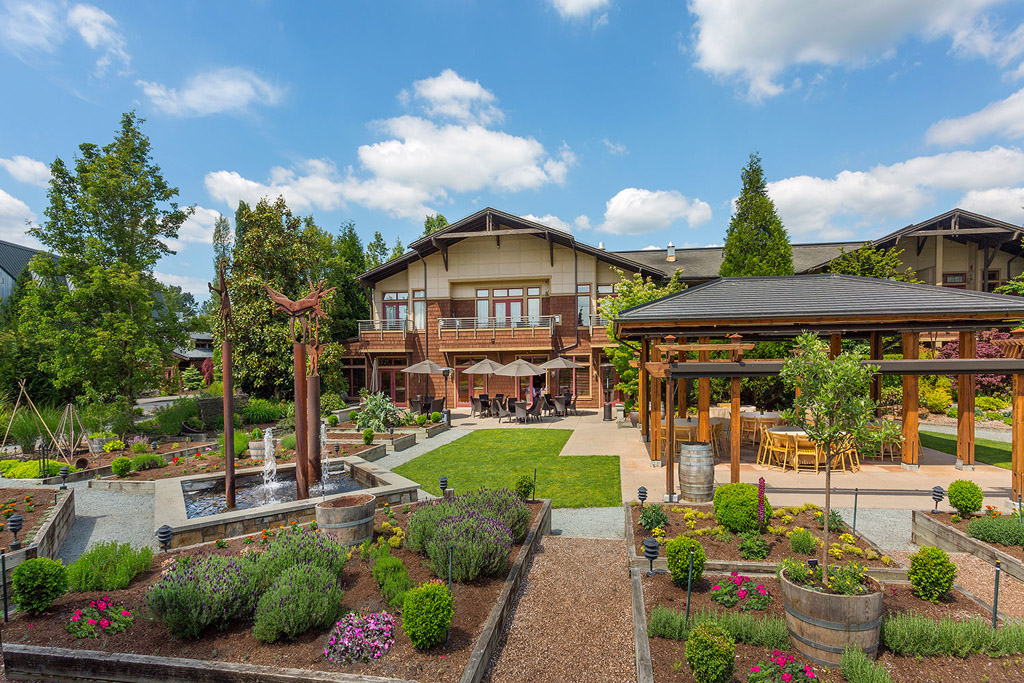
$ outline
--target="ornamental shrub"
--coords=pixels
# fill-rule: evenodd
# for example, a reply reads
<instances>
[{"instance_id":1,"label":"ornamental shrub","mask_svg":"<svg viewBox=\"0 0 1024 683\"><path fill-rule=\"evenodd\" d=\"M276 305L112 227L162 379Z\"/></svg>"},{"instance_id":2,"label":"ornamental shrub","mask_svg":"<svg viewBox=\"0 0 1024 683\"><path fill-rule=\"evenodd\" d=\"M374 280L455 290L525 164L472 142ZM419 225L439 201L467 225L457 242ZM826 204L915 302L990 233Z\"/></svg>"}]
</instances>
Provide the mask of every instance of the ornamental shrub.
<instances>
[{"instance_id":1,"label":"ornamental shrub","mask_svg":"<svg viewBox=\"0 0 1024 683\"><path fill-rule=\"evenodd\" d=\"M435 411L431 413L430 418L433 423L440 423L442 420L442 415L439 411Z\"/></svg>"},{"instance_id":2,"label":"ornamental shrub","mask_svg":"<svg viewBox=\"0 0 1024 683\"><path fill-rule=\"evenodd\" d=\"M746 560L753 560L757 561L766 559L770 551L770 547L759 532L755 530L742 533L739 548L742 558Z\"/></svg>"},{"instance_id":3,"label":"ornamental shrub","mask_svg":"<svg viewBox=\"0 0 1024 683\"><path fill-rule=\"evenodd\" d=\"M335 578L340 577L347 559L347 548L326 534L306 528L290 528L280 530L256 559L257 575L263 589L269 588L286 569L296 565L308 565L328 571Z\"/></svg>"},{"instance_id":4,"label":"ornamental shrub","mask_svg":"<svg viewBox=\"0 0 1024 683\"><path fill-rule=\"evenodd\" d=\"M446 585L438 580L432 580L408 591L403 606L403 618L402 627L416 649L426 649L443 641L449 629L453 615L453 598Z\"/></svg>"},{"instance_id":5,"label":"ornamental shrub","mask_svg":"<svg viewBox=\"0 0 1024 683\"><path fill-rule=\"evenodd\" d=\"M985 542L1011 546L1024 546L1024 530L1021 526L1020 521L1016 515L1008 515L996 517L978 517L971 519L968 523L966 531L967 535Z\"/></svg>"},{"instance_id":6,"label":"ornamental shrub","mask_svg":"<svg viewBox=\"0 0 1024 683\"><path fill-rule=\"evenodd\" d=\"M371 445L374 439L375 433L373 429L368 427L369 428L364 429L362 435L362 440L365 445Z\"/></svg>"},{"instance_id":7,"label":"ornamental shrub","mask_svg":"<svg viewBox=\"0 0 1024 683\"><path fill-rule=\"evenodd\" d=\"M76 592L109 591L121 589L127 587L135 576L151 568L153 556L152 549L145 546L135 547L128 543L119 544L115 541L94 543L73 563L68 568L69 589Z\"/></svg>"},{"instance_id":8,"label":"ornamental shrub","mask_svg":"<svg viewBox=\"0 0 1024 683\"><path fill-rule=\"evenodd\" d=\"M377 613L372 613L363 617L355 613L346 614L337 623L330 635L324 654L327 659L333 663L346 664L372 661L380 658L393 646L395 621L393 616L384 611Z\"/></svg>"},{"instance_id":9,"label":"ornamental shrub","mask_svg":"<svg viewBox=\"0 0 1024 683\"><path fill-rule=\"evenodd\" d=\"M662 509L660 505L651 503L643 508L638 522L641 527L650 532L657 528L664 528L668 520L667 515Z\"/></svg>"},{"instance_id":10,"label":"ornamental shrub","mask_svg":"<svg viewBox=\"0 0 1024 683\"><path fill-rule=\"evenodd\" d=\"M810 556L816 553L818 545L818 539L808 530L804 528L793 529L788 535L789 537L791 551L795 553Z\"/></svg>"},{"instance_id":11,"label":"ornamental shrub","mask_svg":"<svg viewBox=\"0 0 1024 683\"><path fill-rule=\"evenodd\" d=\"M734 671L735 643L730 634L716 624L705 622L690 630L685 649L686 660L691 670L696 683L725 683L731 678Z\"/></svg>"},{"instance_id":12,"label":"ornamental shrub","mask_svg":"<svg viewBox=\"0 0 1024 683\"><path fill-rule=\"evenodd\" d=\"M312 629L325 629L335 620L340 609L342 591L337 578L326 569L303 564L298 564L284 570L270 587L260 598L256 606L253 635L262 642L275 642L283 637L292 640Z\"/></svg>"},{"instance_id":13,"label":"ornamental shrub","mask_svg":"<svg viewBox=\"0 0 1024 683\"><path fill-rule=\"evenodd\" d=\"M261 441L264 435L262 430L257 427L252 429L249 435L249 441Z\"/></svg>"},{"instance_id":14,"label":"ornamental shrub","mask_svg":"<svg viewBox=\"0 0 1024 683\"><path fill-rule=\"evenodd\" d=\"M294 434L289 434L282 437L281 442L281 450L294 450L296 447L296 438Z\"/></svg>"},{"instance_id":15,"label":"ornamental shrub","mask_svg":"<svg viewBox=\"0 0 1024 683\"><path fill-rule=\"evenodd\" d=\"M241 416L245 423L250 424L263 424L276 422L286 417L288 412L287 404L275 402L267 399L257 398L252 398L245 407L241 408Z\"/></svg>"},{"instance_id":16,"label":"ornamental shrub","mask_svg":"<svg viewBox=\"0 0 1024 683\"><path fill-rule=\"evenodd\" d=\"M468 510L460 514L444 518L437 525L433 536L425 545L432 572L440 578L448 575L449 548L453 546L451 570L453 581L461 583L471 581L481 575L488 576L499 573L506 568L513 540L512 533L508 526L475 510Z\"/></svg>"},{"instance_id":17,"label":"ornamental shrub","mask_svg":"<svg viewBox=\"0 0 1024 683\"><path fill-rule=\"evenodd\" d=\"M415 421L418 426L423 427L425 426L428 420L428 416L424 414L420 414L416 416Z\"/></svg>"},{"instance_id":18,"label":"ornamental shrub","mask_svg":"<svg viewBox=\"0 0 1024 683\"><path fill-rule=\"evenodd\" d=\"M150 612L168 628L172 636L181 639L197 639L209 625L224 631L235 620L251 618L262 591L254 562L246 558L231 558L214 555L204 555L178 559L159 581L150 588L146 601Z\"/></svg>"},{"instance_id":19,"label":"ornamental shrub","mask_svg":"<svg viewBox=\"0 0 1024 683\"><path fill-rule=\"evenodd\" d=\"M720 486L715 490L713 507L717 522L733 532L738 533L756 529L758 524L758 490L756 485L747 483L733 483ZM773 510L765 497L765 519L771 518Z\"/></svg>"},{"instance_id":20,"label":"ornamental shrub","mask_svg":"<svg viewBox=\"0 0 1024 683\"><path fill-rule=\"evenodd\" d=\"M123 456L116 458L112 461L111 466L112 473L116 476L121 477L127 476L132 471L132 462L130 458Z\"/></svg>"},{"instance_id":21,"label":"ornamental shrub","mask_svg":"<svg viewBox=\"0 0 1024 683\"><path fill-rule=\"evenodd\" d=\"M165 467L167 464L163 458L156 454L148 453L131 458L131 468L135 471L141 471Z\"/></svg>"},{"instance_id":22,"label":"ornamental shrub","mask_svg":"<svg viewBox=\"0 0 1024 683\"><path fill-rule=\"evenodd\" d=\"M327 424L331 427L335 427L339 424L339 420L337 415L332 413L327 419Z\"/></svg>"},{"instance_id":23,"label":"ornamental shrub","mask_svg":"<svg viewBox=\"0 0 1024 683\"><path fill-rule=\"evenodd\" d=\"M981 510L984 496L983 492L979 485L972 481L960 479L950 483L947 493L950 505L963 517L968 517L973 513Z\"/></svg>"},{"instance_id":24,"label":"ornamental shrub","mask_svg":"<svg viewBox=\"0 0 1024 683\"><path fill-rule=\"evenodd\" d=\"M13 598L20 608L30 613L38 613L47 609L53 602L67 591L68 585L67 569L61 562L46 558L35 558L24 561L14 569L12 577Z\"/></svg>"},{"instance_id":25,"label":"ornamental shrub","mask_svg":"<svg viewBox=\"0 0 1024 683\"><path fill-rule=\"evenodd\" d=\"M373 567L372 574L379 587L384 598L392 607L401 607L407 592L412 586L412 582L409 577L408 572L401 559L390 555L386 555L378 558Z\"/></svg>"},{"instance_id":26,"label":"ornamental shrub","mask_svg":"<svg viewBox=\"0 0 1024 683\"><path fill-rule=\"evenodd\" d=\"M0 460L0 471L5 479L29 479L53 476L59 476L60 467L64 465L60 462L52 460L47 460L45 474L43 470L42 460L30 460L24 461L15 459ZM77 472L79 468L69 467L71 472Z\"/></svg>"},{"instance_id":27,"label":"ornamental shrub","mask_svg":"<svg viewBox=\"0 0 1024 683\"><path fill-rule=\"evenodd\" d=\"M910 556L911 567L907 575L913 587L914 594L923 599L936 603L952 589L958 572L956 565L950 560L946 552L938 547L930 546L922 546L919 551Z\"/></svg>"},{"instance_id":28,"label":"ornamental shrub","mask_svg":"<svg viewBox=\"0 0 1024 683\"><path fill-rule=\"evenodd\" d=\"M135 436L129 442L129 450L134 453L141 454L150 453L152 449L147 439L141 436Z\"/></svg>"},{"instance_id":29,"label":"ornamental shrub","mask_svg":"<svg viewBox=\"0 0 1024 683\"><path fill-rule=\"evenodd\" d=\"M666 545L666 552L668 567L674 582L681 587L685 587L688 581L690 549L694 549L693 562L693 573L692 580L694 584L702 578L706 559L705 552L701 544L695 539L680 535L670 541Z\"/></svg>"},{"instance_id":30,"label":"ornamental shrub","mask_svg":"<svg viewBox=\"0 0 1024 683\"><path fill-rule=\"evenodd\" d=\"M885 664L874 662L867 657L862 650L847 646L840 659L839 667L845 680L849 683L893 683Z\"/></svg>"},{"instance_id":31,"label":"ornamental shrub","mask_svg":"<svg viewBox=\"0 0 1024 683\"><path fill-rule=\"evenodd\" d=\"M516 494L524 501L528 500L532 496L534 489L534 480L528 475L522 475L516 480L515 487Z\"/></svg>"},{"instance_id":32,"label":"ornamental shrub","mask_svg":"<svg viewBox=\"0 0 1024 683\"><path fill-rule=\"evenodd\" d=\"M360 413L359 409L350 411L348 419L354 423L358 423Z\"/></svg>"}]
</instances>

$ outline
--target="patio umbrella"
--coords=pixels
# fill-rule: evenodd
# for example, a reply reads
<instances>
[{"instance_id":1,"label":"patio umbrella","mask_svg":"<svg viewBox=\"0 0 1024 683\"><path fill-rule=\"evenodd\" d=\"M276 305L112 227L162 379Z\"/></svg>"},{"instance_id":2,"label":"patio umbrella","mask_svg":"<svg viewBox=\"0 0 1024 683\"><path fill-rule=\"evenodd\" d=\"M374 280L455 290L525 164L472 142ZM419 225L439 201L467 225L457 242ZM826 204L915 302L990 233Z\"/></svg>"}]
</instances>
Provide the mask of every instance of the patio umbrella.
<instances>
[{"instance_id":1,"label":"patio umbrella","mask_svg":"<svg viewBox=\"0 0 1024 683\"><path fill-rule=\"evenodd\" d=\"M467 375L488 375L493 374L503 367L500 363L486 358L461 371ZM485 391L487 391L486 378L485 380Z\"/></svg>"},{"instance_id":2,"label":"patio umbrella","mask_svg":"<svg viewBox=\"0 0 1024 683\"><path fill-rule=\"evenodd\" d=\"M554 370L556 373L556 387L560 378L560 371L564 369L572 370L585 368L586 366L581 365L563 357L558 357L541 364L538 366L547 370Z\"/></svg>"},{"instance_id":3,"label":"patio umbrella","mask_svg":"<svg viewBox=\"0 0 1024 683\"><path fill-rule=\"evenodd\" d=\"M519 358L497 370L494 374L498 375L516 377L525 377L545 374L546 370L521 358Z\"/></svg>"},{"instance_id":4,"label":"patio umbrella","mask_svg":"<svg viewBox=\"0 0 1024 683\"><path fill-rule=\"evenodd\" d=\"M409 374L420 374L424 375L437 374L441 374L445 376L445 386L447 383L447 375L445 371L451 371L452 369L448 367L442 366L428 359L402 369L402 372Z\"/></svg>"}]
</instances>

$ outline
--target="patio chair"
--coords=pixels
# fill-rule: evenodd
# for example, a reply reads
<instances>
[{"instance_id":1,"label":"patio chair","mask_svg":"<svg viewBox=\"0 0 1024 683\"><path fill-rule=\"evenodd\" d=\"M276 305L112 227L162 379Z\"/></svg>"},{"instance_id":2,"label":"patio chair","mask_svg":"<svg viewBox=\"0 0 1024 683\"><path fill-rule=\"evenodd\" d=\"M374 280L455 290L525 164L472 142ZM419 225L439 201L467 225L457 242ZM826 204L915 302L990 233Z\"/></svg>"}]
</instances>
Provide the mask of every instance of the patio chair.
<instances>
[{"instance_id":1,"label":"patio chair","mask_svg":"<svg viewBox=\"0 0 1024 683\"><path fill-rule=\"evenodd\" d=\"M560 417L564 417L566 413L566 399L562 396L555 396L553 400L555 407L555 414Z\"/></svg>"},{"instance_id":2,"label":"patio chair","mask_svg":"<svg viewBox=\"0 0 1024 683\"><path fill-rule=\"evenodd\" d=\"M442 412L444 409L444 398L440 399L435 399L430 402L430 413L432 414L435 412Z\"/></svg>"},{"instance_id":3,"label":"patio chair","mask_svg":"<svg viewBox=\"0 0 1024 683\"><path fill-rule=\"evenodd\" d=\"M813 469L816 474L819 470L819 466L823 461L823 457L816 443L806 435L797 433L791 457L795 469L798 471L802 469Z\"/></svg>"},{"instance_id":4,"label":"patio chair","mask_svg":"<svg viewBox=\"0 0 1024 683\"><path fill-rule=\"evenodd\" d=\"M513 414L508 410L504 403L495 400L495 406L497 414L499 425L503 419L507 419L510 423L513 418Z\"/></svg>"},{"instance_id":5,"label":"patio chair","mask_svg":"<svg viewBox=\"0 0 1024 683\"><path fill-rule=\"evenodd\" d=\"M414 399L410 399L409 402L410 412L415 414L419 414L422 410L422 400L418 398Z\"/></svg>"},{"instance_id":6,"label":"patio chair","mask_svg":"<svg viewBox=\"0 0 1024 683\"><path fill-rule=\"evenodd\" d=\"M793 442L788 434L769 432L765 431L768 438L768 444L766 464L769 468L774 464L779 466L784 472L790 460L790 457L793 450ZM794 461L794 469L797 469Z\"/></svg>"},{"instance_id":7,"label":"patio chair","mask_svg":"<svg viewBox=\"0 0 1024 683\"><path fill-rule=\"evenodd\" d=\"M578 415L578 413L576 405L578 397L578 394L572 397L571 402L567 404L567 410L572 412L573 415Z\"/></svg>"},{"instance_id":8,"label":"patio chair","mask_svg":"<svg viewBox=\"0 0 1024 683\"><path fill-rule=\"evenodd\" d=\"M556 412L556 406L552 398L551 394L543 394L543 400L544 402L542 408L548 415L552 414Z\"/></svg>"},{"instance_id":9,"label":"patio chair","mask_svg":"<svg viewBox=\"0 0 1024 683\"><path fill-rule=\"evenodd\" d=\"M514 402L515 417L518 422L526 423L528 419L527 411L526 407L525 402Z\"/></svg>"},{"instance_id":10,"label":"patio chair","mask_svg":"<svg viewBox=\"0 0 1024 683\"><path fill-rule=\"evenodd\" d=\"M748 417L740 417L740 439L741 443L748 443L752 445L756 444L758 433L758 422L756 418Z\"/></svg>"},{"instance_id":11,"label":"patio chair","mask_svg":"<svg viewBox=\"0 0 1024 683\"><path fill-rule=\"evenodd\" d=\"M528 417L535 417L538 421L542 421L542 417L541 412L542 405L541 400L535 399L533 404L528 408L526 412Z\"/></svg>"},{"instance_id":12,"label":"patio chair","mask_svg":"<svg viewBox=\"0 0 1024 683\"><path fill-rule=\"evenodd\" d=\"M769 458L769 454L770 436L767 430L769 429L766 423L760 423L761 438L757 453L756 465L768 466Z\"/></svg>"},{"instance_id":13,"label":"patio chair","mask_svg":"<svg viewBox=\"0 0 1024 683\"><path fill-rule=\"evenodd\" d=\"M471 417L479 416L483 415L484 410L481 399L478 397L470 397L471 405Z\"/></svg>"},{"instance_id":14,"label":"patio chair","mask_svg":"<svg viewBox=\"0 0 1024 683\"><path fill-rule=\"evenodd\" d=\"M721 458L723 457L724 445L725 438L724 433L724 424L720 422L710 424L711 430L711 442L714 457Z\"/></svg>"}]
</instances>

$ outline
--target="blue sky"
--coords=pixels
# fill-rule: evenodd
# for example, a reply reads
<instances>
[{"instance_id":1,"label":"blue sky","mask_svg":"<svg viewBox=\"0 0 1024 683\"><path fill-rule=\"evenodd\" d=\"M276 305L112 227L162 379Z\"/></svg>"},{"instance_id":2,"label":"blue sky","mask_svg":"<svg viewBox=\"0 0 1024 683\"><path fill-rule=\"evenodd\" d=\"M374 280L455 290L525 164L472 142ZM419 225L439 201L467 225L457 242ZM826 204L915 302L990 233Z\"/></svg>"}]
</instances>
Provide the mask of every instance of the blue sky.
<instances>
[{"instance_id":1,"label":"blue sky","mask_svg":"<svg viewBox=\"0 0 1024 683\"><path fill-rule=\"evenodd\" d=\"M453 221L489 205L573 231L582 241L617 249L721 243L747 155L759 150L776 204L794 242L874 237L957 206L1024 224L1024 3L994 0L864 0L854 4L809 0L711 0L628 2L617 0L526 0L510 3L458 0L394 3L183 2L165 3L0 0L0 239L29 243L23 222L43 218L49 164L57 155L70 161L81 142L109 142L124 111L137 110L168 182L181 188L180 203L198 208L157 271L162 280L201 294L211 273L210 229L218 211L230 217L238 201L283 194L292 208L331 230L351 219L366 241L376 229L407 244L421 233L424 213L438 211Z\"/></svg>"}]
</instances>

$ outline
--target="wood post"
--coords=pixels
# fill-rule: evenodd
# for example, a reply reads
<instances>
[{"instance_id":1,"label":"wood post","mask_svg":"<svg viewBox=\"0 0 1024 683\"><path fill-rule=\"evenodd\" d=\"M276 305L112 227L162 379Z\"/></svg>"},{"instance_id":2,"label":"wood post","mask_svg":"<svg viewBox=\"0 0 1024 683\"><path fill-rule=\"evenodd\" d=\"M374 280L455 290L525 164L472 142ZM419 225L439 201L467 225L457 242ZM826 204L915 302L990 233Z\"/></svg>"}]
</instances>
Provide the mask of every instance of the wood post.
<instances>
[{"instance_id":1,"label":"wood post","mask_svg":"<svg viewBox=\"0 0 1024 683\"><path fill-rule=\"evenodd\" d=\"M880 333L871 331L869 339L869 360L882 360L882 341ZM876 416L881 416L881 409L880 405L881 397L881 375L876 375L871 379L870 396L871 400L880 406L876 411Z\"/></svg>"},{"instance_id":2,"label":"wood post","mask_svg":"<svg viewBox=\"0 0 1024 683\"><path fill-rule=\"evenodd\" d=\"M648 343L645 336L641 340L641 345L638 366L638 410L640 418L641 438L649 438L649 416L648 393L647 387L648 379L646 368L646 364L648 359Z\"/></svg>"},{"instance_id":3,"label":"wood post","mask_svg":"<svg viewBox=\"0 0 1024 683\"><path fill-rule=\"evenodd\" d=\"M665 380L666 386L666 409L665 413L666 447L665 461L666 475L666 492L669 503L675 490L674 475L674 457L676 450L674 422L675 414L674 408L675 388L673 380L669 378Z\"/></svg>"},{"instance_id":4,"label":"wood post","mask_svg":"<svg viewBox=\"0 0 1024 683\"><path fill-rule=\"evenodd\" d=\"M1024 374L1012 374L1012 435L1011 456L1012 478L1012 502L1016 504L1020 496L1024 494Z\"/></svg>"},{"instance_id":5,"label":"wood post","mask_svg":"<svg viewBox=\"0 0 1024 683\"><path fill-rule=\"evenodd\" d=\"M685 418L687 413L687 408L686 383L683 379L676 382L677 400L676 398L678 418ZM679 352L677 360L679 362L685 362L687 353Z\"/></svg>"},{"instance_id":6,"label":"wood post","mask_svg":"<svg viewBox=\"0 0 1024 683\"><path fill-rule=\"evenodd\" d=\"M710 399L711 381L709 377L701 377L698 381L698 441L706 443L710 443L711 439L710 424ZM698 351L698 358L700 362L706 362L710 361L710 351ZM710 343L710 337L700 337L698 343L705 344Z\"/></svg>"},{"instance_id":7,"label":"wood post","mask_svg":"<svg viewBox=\"0 0 1024 683\"><path fill-rule=\"evenodd\" d=\"M651 412L652 416L650 428L651 430L650 438L651 456L653 460L662 461L660 425L661 417L661 382L659 377L651 377Z\"/></svg>"},{"instance_id":8,"label":"wood post","mask_svg":"<svg viewBox=\"0 0 1024 683\"><path fill-rule=\"evenodd\" d=\"M962 470L974 470L975 457L975 376L960 374L958 378L958 412L957 439L957 461L956 468ZM973 331L960 331L959 336L959 355L961 359L976 357L976 339Z\"/></svg>"},{"instance_id":9,"label":"wood post","mask_svg":"<svg viewBox=\"0 0 1024 683\"><path fill-rule=\"evenodd\" d=\"M830 337L830 346L829 357L833 359L840 355L841 351L841 334L832 334Z\"/></svg>"},{"instance_id":10,"label":"wood post","mask_svg":"<svg viewBox=\"0 0 1024 683\"><path fill-rule=\"evenodd\" d=\"M296 501L309 498L308 488L307 433L305 416L307 408L306 361L305 344L301 342L293 342L294 362L295 429L296 445L295 461L296 485Z\"/></svg>"},{"instance_id":11,"label":"wood post","mask_svg":"<svg viewBox=\"0 0 1024 683\"><path fill-rule=\"evenodd\" d=\"M904 469L914 470L918 469L919 451L919 436L918 432L919 420L919 396L918 377L914 375L903 375L902 415L903 442L902 447L902 465ZM919 332L903 332L902 337L902 351L904 360L916 359L919 357Z\"/></svg>"},{"instance_id":12,"label":"wood post","mask_svg":"<svg viewBox=\"0 0 1024 683\"><path fill-rule=\"evenodd\" d=\"M307 388L307 409L306 413L307 433L307 487L322 480L321 443L320 435L321 427L320 376L316 375L310 375L306 378Z\"/></svg>"},{"instance_id":13,"label":"wood post","mask_svg":"<svg viewBox=\"0 0 1024 683\"><path fill-rule=\"evenodd\" d=\"M225 480L225 499L228 509L234 509L236 505L236 497L234 437L233 370L232 347L227 326L225 325L222 347L223 420L224 430ZM222 272L221 286L226 288Z\"/></svg>"},{"instance_id":14,"label":"wood post","mask_svg":"<svg viewBox=\"0 0 1024 683\"><path fill-rule=\"evenodd\" d=\"M740 481L741 420L740 416L741 394L741 379L734 376L731 380L731 400L730 423L731 438L730 457L730 482L735 483Z\"/></svg>"}]
</instances>

